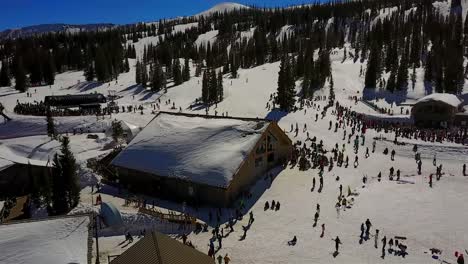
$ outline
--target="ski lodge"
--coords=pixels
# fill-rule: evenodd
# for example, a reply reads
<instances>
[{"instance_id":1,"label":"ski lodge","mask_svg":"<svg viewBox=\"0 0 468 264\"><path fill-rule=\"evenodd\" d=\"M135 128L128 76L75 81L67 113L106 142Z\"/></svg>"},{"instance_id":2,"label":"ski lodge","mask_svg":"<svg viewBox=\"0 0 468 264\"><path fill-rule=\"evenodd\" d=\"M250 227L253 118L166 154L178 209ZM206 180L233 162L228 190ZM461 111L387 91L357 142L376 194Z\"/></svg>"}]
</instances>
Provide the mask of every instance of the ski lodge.
<instances>
[{"instance_id":1,"label":"ski lodge","mask_svg":"<svg viewBox=\"0 0 468 264\"><path fill-rule=\"evenodd\" d=\"M416 126L423 127L445 128L455 126L466 127L467 115L463 113L462 101L455 95L451 94L433 93L417 100L412 109L412 117Z\"/></svg>"},{"instance_id":2,"label":"ski lodge","mask_svg":"<svg viewBox=\"0 0 468 264\"><path fill-rule=\"evenodd\" d=\"M193 204L209 204L217 206L227 206L231 204L245 191L271 168L283 164L289 159L292 147L292 142L276 122L260 119L211 116L178 113L160 112L130 143L127 147L114 158L111 163L114 168L121 184L134 191L139 191L162 198L183 201Z\"/></svg>"},{"instance_id":3,"label":"ski lodge","mask_svg":"<svg viewBox=\"0 0 468 264\"><path fill-rule=\"evenodd\" d=\"M81 111L92 112L96 112L100 111L101 107L101 103L106 103L106 99L104 95L96 93L94 94L86 94L70 95L48 96L45 97L44 102L47 106L56 108L61 109L66 109L77 108Z\"/></svg>"}]
</instances>

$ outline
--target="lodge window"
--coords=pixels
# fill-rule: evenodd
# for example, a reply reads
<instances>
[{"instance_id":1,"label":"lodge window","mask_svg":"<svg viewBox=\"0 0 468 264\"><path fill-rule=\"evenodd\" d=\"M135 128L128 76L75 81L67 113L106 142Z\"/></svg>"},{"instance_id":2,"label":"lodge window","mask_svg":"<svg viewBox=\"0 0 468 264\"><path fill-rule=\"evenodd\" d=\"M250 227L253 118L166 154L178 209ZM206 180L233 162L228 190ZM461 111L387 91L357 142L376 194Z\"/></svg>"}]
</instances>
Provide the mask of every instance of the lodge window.
<instances>
[{"instance_id":1,"label":"lodge window","mask_svg":"<svg viewBox=\"0 0 468 264\"><path fill-rule=\"evenodd\" d=\"M267 158L267 160L269 163L274 162L275 158L275 157L274 153L270 153Z\"/></svg>"}]
</instances>

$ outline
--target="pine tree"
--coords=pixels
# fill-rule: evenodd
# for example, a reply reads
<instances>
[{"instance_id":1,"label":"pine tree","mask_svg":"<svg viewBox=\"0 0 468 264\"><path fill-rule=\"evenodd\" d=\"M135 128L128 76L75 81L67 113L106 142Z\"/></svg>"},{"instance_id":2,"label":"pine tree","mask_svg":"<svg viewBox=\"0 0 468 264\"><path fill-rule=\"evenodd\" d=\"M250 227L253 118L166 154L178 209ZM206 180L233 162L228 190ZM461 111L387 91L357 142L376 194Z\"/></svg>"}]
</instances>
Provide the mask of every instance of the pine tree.
<instances>
[{"instance_id":1,"label":"pine tree","mask_svg":"<svg viewBox=\"0 0 468 264\"><path fill-rule=\"evenodd\" d=\"M48 136L52 138L53 139L55 139L57 134L53 118L51 113L50 108L47 108L46 114L47 132Z\"/></svg>"},{"instance_id":2,"label":"pine tree","mask_svg":"<svg viewBox=\"0 0 468 264\"><path fill-rule=\"evenodd\" d=\"M155 63L152 74L153 72L151 87L153 91L159 91L163 88L164 84L164 75L161 66L160 67L159 63Z\"/></svg>"},{"instance_id":3,"label":"pine tree","mask_svg":"<svg viewBox=\"0 0 468 264\"><path fill-rule=\"evenodd\" d=\"M63 137L62 142L60 159L62 176L64 180L64 186L66 190L68 206L69 210L79 204L80 197L80 189L77 174L77 166L76 161L73 154L70 149L69 142L69 137Z\"/></svg>"},{"instance_id":4,"label":"pine tree","mask_svg":"<svg viewBox=\"0 0 468 264\"><path fill-rule=\"evenodd\" d=\"M140 61L137 60L135 68L135 80L136 84L142 84L142 76L141 65Z\"/></svg>"},{"instance_id":5,"label":"pine tree","mask_svg":"<svg viewBox=\"0 0 468 264\"><path fill-rule=\"evenodd\" d=\"M224 95L223 80L223 76L221 72L218 73L217 85L218 101L219 102L220 102L224 99Z\"/></svg>"},{"instance_id":6,"label":"pine tree","mask_svg":"<svg viewBox=\"0 0 468 264\"><path fill-rule=\"evenodd\" d=\"M293 110L295 102L294 93L295 84L290 64L290 58L286 55L282 58L280 66L280 70L278 74L278 82L277 95L276 102L283 111L289 111Z\"/></svg>"},{"instance_id":7,"label":"pine tree","mask_svg":"<svg viewBox=\"0 0 468 264\"><path fill-rule=\"evenodd\" d=\"M56 70L55 63L52 56L49 53L46 57L43 68L43 74L44 82L48 85L53 85L55 80L55 74Z\"/></svg>"},{"instance_id":8,"label":"pine tree","mask_svg":"<svg viewBox=\"0 0 468 264\"><path fill-rule=\"evenodd\" d=\"M377 87L377 81L380 77L379 70L380 72L380 53L378 49L377 45L374 44L369 56L371 56L370 57L367 63L367 66L365 78L365 87L367 88L371 88L373 89Z\"/></svg>"},{"instance_id":9,"label":"pine tree","mask_svg":"<svg viewBox=\"0 0 468 264\"><path fill-rule=\"evenodd\" d=\"M10 86L11 85L10 76L9 66L7 60L3 60L1 64L0 75L0 87Z\"/></svg>"},{"instance_id":10,"label":"pine tree","mask_svg":"<svg viewBox=\"0 0 468 264\"><path fill-rule=\"evenodd\" d=\"M182 84L183 80L182 78L181 67L179 59L175 58L177 59L174 59L173 68L173 77L174 85L178 85Z\"/></svg>"},{"instance_id":11,"label":"pine tree","mask_svg":"<svg viewBox=\"0 0 468 264\"><path fill-rule=\"evenodd\" d=\"M184 82L189 81L190 79L190 72L189 59L187 58L185 58L184 62L184 66L182 78Z\"/></svg>"},{"instance_id":12,"label":"pine tree","mask_svg":"<svg viewBox=\"0 0 468 264\"><path fill-rule=\"evenodd\" d=\"M67 213L69 210L67 192L65 184L65 178L63 175L63 170L61 162L57 153L54 156L53 161L52 184L52 194L51 198L52 204L53 214L58 215Z\"/></svg>"},{"instance_id":13,"label":"pine tree","mask_svg":"<svg viewBox=\"0 0 468 264\"><path fill-rule=\"evenodd\" d=\"M95 65L95 69L97 80L100 82L107 82L110 78L110 74L111 76L107 63L107 61L102 48L99 48L96 55Z\"/></svg>"},{"instance_id":14,"label":"pine tree","mask_svg":"<svg viewBox=\"0 0 468 264\"><path fill-rule=\"evenodd\" d=\"M216 72L212 69L209 76L209 101L210 103L214 103L218 102L218 85Z\"/></svg>"},{"instance_id":15,"label":"pine tree","mask_svg":"<svg viewBox=\"0 0 468 264\"><path fill-rule=\"evenodd\" d=\"M93 81L95 77L95 73L93 65L93 62L91 61L88 67L84 73L86 80L87 81Z\"/></svg>"},{"instance_id":16,"label":"pine tree","mask_svg":"<svg viewBox=\"0 0 468 264\"><path fill-rule=\"evenodd\" d=\"M209 70L205 70L203 74L202 81L202 100L204 104L209 104L209 77L210 73Z\"/></svg>"},{"instance_id":17,"label":"pine tree","mask_svg":"<svg viewBox=\"0 0 468 264\"><path fill-rule=\"evenodd\" d=\"M129 57L125 58L124 65L124 70L125 72L129 72L130 70L130 68L128 58Z\"/></svg>"},{"instance_id":18,"label":"pine tree","mask_svg":"<svg viewBox=\"0 0 468 264\"><path fill-rule=\"evenodd\" d=\"M15 59L15 69L14 73L15 81L15 89L21 92L26 92L27 88L27 82L28 84L26 73L23 65L23 61L21 57L19 57Z\"/></svg>"},{"instance_id":19,"label":"pine tree","mask_svg":"<svg viewBox=\"0 0 468 264\"><path fill-rule=\"evenodd\" d=\"M121 122L116 120L115 119L112 123L112 137L114 141L114 142L118 143L120 139L124 138L123 137L124 132L122 126Z\"/></svg>"},{"instance_id":20,"label":"pine tree","mask_svg":"<svg viewBox=\"0 0 468 264\"><path fill-rule=\"evenodd\" d=\"M140 64L141 70L140 68L141 74L141 82L143 87L147 87L148 83L148 77L147 66L143 63Z\"/></svg>"}]
</instances>

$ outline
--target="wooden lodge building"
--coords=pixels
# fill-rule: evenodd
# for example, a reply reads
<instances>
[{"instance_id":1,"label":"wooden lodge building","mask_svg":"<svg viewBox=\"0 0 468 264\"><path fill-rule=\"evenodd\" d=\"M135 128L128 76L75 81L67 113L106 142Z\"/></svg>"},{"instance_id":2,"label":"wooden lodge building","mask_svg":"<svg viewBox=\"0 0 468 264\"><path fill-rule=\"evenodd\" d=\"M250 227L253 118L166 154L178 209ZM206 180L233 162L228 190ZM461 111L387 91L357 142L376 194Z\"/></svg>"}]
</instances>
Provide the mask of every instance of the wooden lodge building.
<instances>
[{"instance_id":1,"label":"wooden lodge building","mask_svg":"<svg viewBox=\"0 0 468 264\"><path fill-rule=\"evenodd\" d=\"M466 127L468 115L463 112L462 102L456 95L450 94L434 93L421 98L413 105L412 112L412 117L415 125L421 127L443 128L452 127L450 126Z\"/></svg>"},{"instance_id":2,"label":"wooden lodge building","mask_svg":"<svg viewBox=\"0 0 468 264\"><path fill-rule=\"evenodd\" d=\"M245 191L271 168L283 164L289 159L292 147L292 142L276 122L261 119L208 116L176 113L160 112L130 143L127 148L117 155L111 163L116 170L120 183L132 190L139 191L158 197L196 204L209 204L217 206L229 206Z\"/></svg>"}]
</instances>

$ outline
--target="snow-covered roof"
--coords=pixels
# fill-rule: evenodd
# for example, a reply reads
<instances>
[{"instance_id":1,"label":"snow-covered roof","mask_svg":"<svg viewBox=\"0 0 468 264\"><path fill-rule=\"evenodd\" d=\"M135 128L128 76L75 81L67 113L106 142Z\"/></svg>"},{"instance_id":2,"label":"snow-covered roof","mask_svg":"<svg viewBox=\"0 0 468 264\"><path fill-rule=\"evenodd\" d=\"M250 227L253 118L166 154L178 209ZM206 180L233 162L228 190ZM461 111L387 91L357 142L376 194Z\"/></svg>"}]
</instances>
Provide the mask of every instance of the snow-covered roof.
<instances>
[{"instance_id":1,"label":"snow-covered roof","mask_svg":"<svg viewBox=\"0 0 468 264\"><path fill-rule=\"evenodd\" d=\"M454 107L458 107L462 102L461 101L456 95L444 93L434 93L423 97L416 101L416 104L421 103L432 101L438 101L450 105Z\"/></svg>"},{"instance_id":2,"label":"snow-covered roof","mask_svg":"<svg viewBox=\"0 0 468 264\"><path fill-rule=\"evenodd\" d=\"M124 150L112 161L113 165L154 174L163 177L176 177L202 184L220 187L227 187L242 162L249 154L268 126L268 121L262 120L252 120L228 118L181 115L176 115L168 113L160 113L152 122L131 141L128 147Z\"/></svg>"},{"instance_id":3,"label":"snow-covered roof","mask_svg":"<svg viewBox=\"0 0 468 264\"><path fill-rule=\"evenodd\" d=\"M88 241L89 231L88 227L90 220L89 216L79 216L75 217L70 217L51 219L47 220L0 225L0 261L3 264L30 264L43 263L54 264L75 263L84 264L88 263Z\"/></svg>"}]
</instances>

